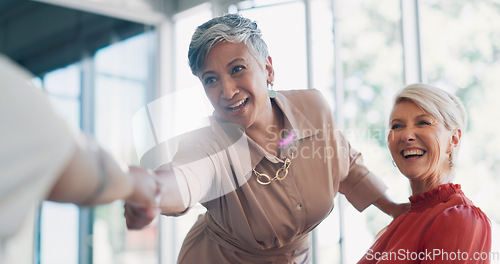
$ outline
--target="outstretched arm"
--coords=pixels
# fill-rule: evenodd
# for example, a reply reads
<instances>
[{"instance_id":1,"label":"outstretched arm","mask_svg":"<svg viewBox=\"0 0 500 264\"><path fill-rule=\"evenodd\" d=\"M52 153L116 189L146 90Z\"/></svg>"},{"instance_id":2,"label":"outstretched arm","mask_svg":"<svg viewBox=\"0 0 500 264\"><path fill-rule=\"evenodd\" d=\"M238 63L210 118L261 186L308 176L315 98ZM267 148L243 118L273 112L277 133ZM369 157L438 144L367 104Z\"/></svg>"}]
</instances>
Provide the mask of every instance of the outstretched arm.
<instances>
[{"instance_id":1,"label":"outstretched arm","mask_svg":"<svg viewBox=\"0 0 500 264\"><path fill-rule=\"evenodd\" d=\"M395 218L409 210L411 204L407 203L396 203L391 200L387 195L388 194L384 193L383 196L374 203L373 204L382 211L388 215L393 216L391 217Z\"/></svg>"},{"instance_id":2,"label":"outstretched arm","mask_svg":"<svg viewBox=\"0 0 500 264\"><path fill-rule=\"evenodd\" d=\"M92 140L86 138L76 146L72 156L51 190L47 199L56 202L69 202L84 206L89 206L107 203L120 199L134 204L138 206L147 207L155 206L157 197L159 194L159 188L153 173L138 167L128 167L120 164L101 148Z\"/></svg>"},{"instance_id":3,"label":"outstretched arm","mask_svg":"<svg viewBox=\"0 0 500 264\"><path fill-rule=\"evenodd\" d=\"M130 202L125 202L125 216L128 229L140 229L150 224L156 217L160 211L166 214L178 214L184 212L189 206L189 195L187 185L183 177L176 177L176 173L169 163L158 168L154 173L160 189L161 195L158 200L158 204L159 208L144 207Z\"/></svg>"}]
</instances>

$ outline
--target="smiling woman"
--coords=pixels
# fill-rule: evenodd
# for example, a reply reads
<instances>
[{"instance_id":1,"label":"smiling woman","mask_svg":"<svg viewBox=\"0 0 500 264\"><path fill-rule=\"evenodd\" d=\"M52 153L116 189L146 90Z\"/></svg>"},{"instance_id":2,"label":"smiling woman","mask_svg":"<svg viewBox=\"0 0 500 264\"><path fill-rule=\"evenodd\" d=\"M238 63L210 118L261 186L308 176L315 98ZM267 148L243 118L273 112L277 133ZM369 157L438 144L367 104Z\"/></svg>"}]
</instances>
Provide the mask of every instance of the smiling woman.
<instances>
[{"instance_id":1,"label":"smiling woman","mask_svg":"<svg viewBox=\"0 0 500 264\"><path fill-rule=\"evenodd\" d=\"M486 215L465 196L460 185L452 184L454 168L453 163L461 138L461 132L465 127L467 119L465 109L458 98L437 88L422 84L414 84L403 89L396 97L390 120L390 131L388 137L388 146L399 171L409 179L412 191L410 210L397 218L379 234L378 238L359 263L394 263L396 259L402 263L428 263L432 260L442 263L452 263L457 260L448 257L463 251L470 256L479 253L488 253L491 248L491 231L490 222ZM410 254L423 257L409 259L399 254L402 249ZM398 258L387 259L381 256L398 256ZM428 258L427 252L433 252L432 258ZM439 254L434 254L436 248L440 250ZM479 263L471 258L471 263ZM480 263L490 263L486 260Z\"/></svg>"},{"instance_id":2,"label":"smiling woman","mask_svg":"<svg viewBox=\"0 0 500 264\"><path fill-rule=\"evenodd\" d=\"M241 43L237 43L223 42L213 47L207 57L205 65L202 69L199 77L204 87L206 95L215 109L218 118L226 122L231 122L241 126L248 132L255 130L259 130L267 124L271 124L277 129L272 133L277 133L282 127L281 121L273 114L271 102L268 97L267 84L273 82L274 74L271 58L266 58L266 64L262 65L258 59L252 54L245 44Z\"/></svg>"},{"instance_id":3,"label":"smiling woman","mask_svg":"<svg viewBox=\"0 0 500 264\"><path fill-rule=\"evenodd\" d=\"M273 85L275 74L273 63L256 23L237 14L228 14L208 21L197 28L192 38L188 55L192 73L200 79L208 98L215 109L214 115L210 117L210 126L203 135L194 136L181 143L172 162L163 164L156 170L167 189L163 194L160 206L164 214L176 216L186 213L199 201L208 211L200 216L187 235L179 254L178 263L303 263L311 263L309 234L334 208L334 199L339 192L344 193L353 206L361 212L372 203L389 215L396 217L407 209L406 205L395 204L385 194L385 185L363 165L361 154L353 149L334 123L331 110L320 92L316 90L292 90L269 93L268 87ZM139 228L155 218L131 205L126 206L127 223L134 228Z\"/></svg>"}]
</instances>

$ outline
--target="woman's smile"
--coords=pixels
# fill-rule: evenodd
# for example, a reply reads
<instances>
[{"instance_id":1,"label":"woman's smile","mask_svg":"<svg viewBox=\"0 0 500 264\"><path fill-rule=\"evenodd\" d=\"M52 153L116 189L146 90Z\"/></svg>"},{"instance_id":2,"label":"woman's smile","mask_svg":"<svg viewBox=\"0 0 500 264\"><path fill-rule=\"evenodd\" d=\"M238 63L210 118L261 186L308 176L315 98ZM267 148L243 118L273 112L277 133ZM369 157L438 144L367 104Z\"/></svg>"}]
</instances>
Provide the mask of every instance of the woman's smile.
<instances>
[{"instance_id":1,"label":"woman's smile","mask_svg":"<svg viewBox=\"0 0 500 264\"><path fill-rule=\"evenodd\" d=\"M243 43L234 43L222 42L215 45L210 51L207 56L206 62L199 77L203 85L208 98L215 109L217 117L225 121L241 125L245 130L256 123L263 122L271 123L269 117L272 117L272 109L267 90L267 83L271 78L272 68L271 61L268 59L268 64L262 65Z\"/></svg>"},{"instance_id":2,"label":"woman's smile","mask_svg":"<svg viewBox=\"0 0 500 264\"><path fill-rule=\"evenodd\" d=\"M417 159L421 157L427 152L422 149L418 148L405 148L405 149L401 151L401 155L406 159Z\"/></svg>"},{"instance_id":3,"label":"woman's smile","mask_svg":"<svg viewBox=\"0 0 500 264\"><path fill-rule=\"evenodd\" d=\"M242 99L233 104L226 107L231 115L238 115L242 113L246 110L247 102L248 102L248 98L244 98L246 99Z\"/></svg>"},{"instance_id":4,"label":"woman's smile","mask_svg":"<svg viewBox=\"0 0 500 264\"><path fill-rule=\"evenodd\" d=\"M448 167L448 161L451 132L445 128L443 124L428 114L412 102L404 101L395 106L391 120L391 129L388 136L388 145L394 160L401 172L410 179L423 179L431 177L443 172L443 168Z\"/></svg>"}]
</instances>

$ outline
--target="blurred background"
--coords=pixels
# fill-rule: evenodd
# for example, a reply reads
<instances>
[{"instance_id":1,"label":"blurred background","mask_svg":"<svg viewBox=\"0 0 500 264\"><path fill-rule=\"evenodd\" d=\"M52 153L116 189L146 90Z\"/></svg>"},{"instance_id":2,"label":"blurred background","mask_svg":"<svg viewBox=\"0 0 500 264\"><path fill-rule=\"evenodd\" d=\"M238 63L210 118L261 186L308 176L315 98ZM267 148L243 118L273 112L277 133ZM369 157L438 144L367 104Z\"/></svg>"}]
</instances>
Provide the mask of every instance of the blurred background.
<instances>
[{"instance_id":1,"label":"blurred background","mask_svg":"<svg viewBox=\"0 0 500 264\"><path fill-rule=\"evenodd\" d=\"M166 95L175 99L165 112L165 117L175 130L190 126L190 117L206 117L213 111L206 99L200 81L191 74L187 61L188 44L196 26L215 16L230 12L239 12L259 23L273 59L276 77L275 89L320 89L328 100L337 118L337 122L351 142L352 146L362 152L367 166L384 180L389 187L388 194L399 202L406 202L410 193L408 182L392 164L386 141L388 118L394 94L407 84L423 81L457 94L463 101L470 117L458 159L456 183L460 183L466 195L490 217L493 228L493 252L499 253L500 193L500 149L498 99L500 95L500 0L256 0L252 1L214 0L0 0L0 51L31 71L36 76L32 81L47 93L52 102L72 127L92 135L116 158L131 164L140 164L132 132L131 118L145 105ZM72 205L43 202L34 220L35 229L25 228L31 240L18 240L33 249L33 254L19 253L31 263L52 264L136 264L175 263L183 238L199 214L205 210L198 205L186 215L176 218L162 216L149 227L140 231L126 231L122 202L91 208L82 208ZM375 235L392 220L372 207L360 214L340 195L336 200L335 210L312 234L313 263L356 263L371 245ZM491 263L500 263L498 257Z\"/></svg>"}]
</instances>

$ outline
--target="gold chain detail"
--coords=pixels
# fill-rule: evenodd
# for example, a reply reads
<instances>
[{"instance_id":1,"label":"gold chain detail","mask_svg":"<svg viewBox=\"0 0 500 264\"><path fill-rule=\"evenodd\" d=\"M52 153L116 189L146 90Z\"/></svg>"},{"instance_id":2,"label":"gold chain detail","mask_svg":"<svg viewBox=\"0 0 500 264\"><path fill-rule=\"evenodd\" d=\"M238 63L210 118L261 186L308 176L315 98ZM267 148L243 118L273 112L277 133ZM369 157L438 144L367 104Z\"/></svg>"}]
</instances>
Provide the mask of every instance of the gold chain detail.
<instances>
[{"instance_id":1,"label":"gold chain detail","mask_svg":"<svg viewBox=\"0 0 500 264\"><path fill-rule=\"evenodd\" d=\"M263 185L267 185L274 181L279 180L279 181L283 180L287 177L288 173L288 170L291 164L292 160L292 158L286 158L282 167L277 170L275 175L272 179L269 175L262 173L257 172L255 168L253 168L253 171L257 177L257 179L256 177L257 182Z\"/></svg>"}]
</instances>

